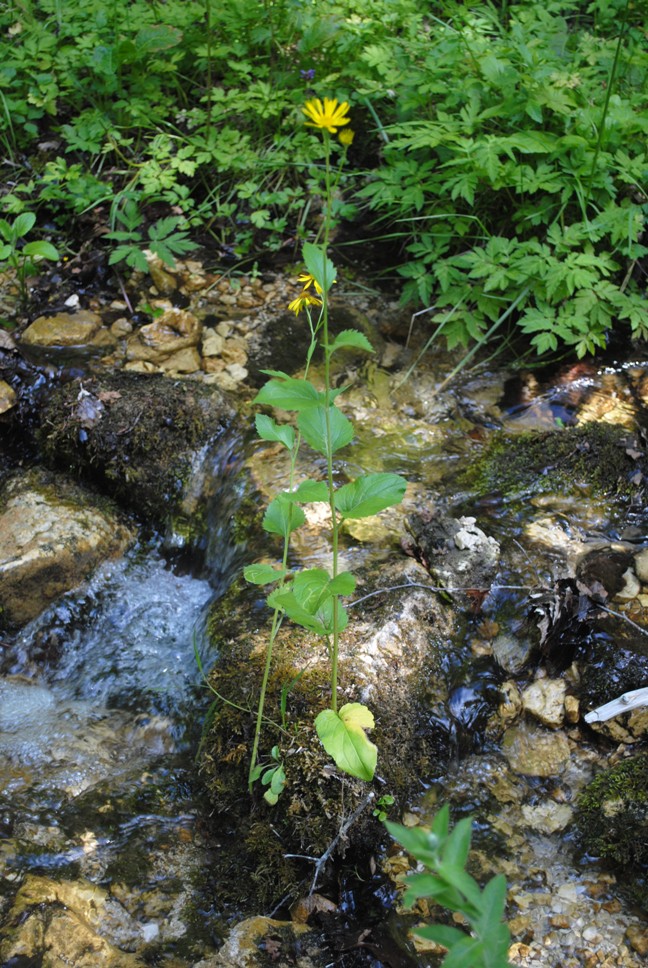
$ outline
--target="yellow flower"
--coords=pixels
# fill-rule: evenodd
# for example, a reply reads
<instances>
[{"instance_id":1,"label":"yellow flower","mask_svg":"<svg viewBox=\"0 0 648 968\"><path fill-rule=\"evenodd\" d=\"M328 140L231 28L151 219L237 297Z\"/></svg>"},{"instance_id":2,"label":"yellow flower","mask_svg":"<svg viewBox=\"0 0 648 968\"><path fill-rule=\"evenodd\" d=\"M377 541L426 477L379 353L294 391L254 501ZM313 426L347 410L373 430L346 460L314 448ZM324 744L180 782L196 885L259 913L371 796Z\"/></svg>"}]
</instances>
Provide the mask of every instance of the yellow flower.
<instances>
[{"instance_id":1,"label":"yellow flower","mask_svg":"<svg viewBox=\"0 0 648 968\"><path fill-rule=\"evenodd\" d=\"M297 316L301 310L307 306L311 305L316 306L321 306L322 304L321 300L309 294L305 290L288 305L288 309L293 311Z\"/></svg>"},{"instance_id":2,"label":"yellow flower","mask_svg":"<svg viewBox=\"0 0 648 968\"><path fill-rule=\"evenodd\" d=\"M308 100L302 109L303 113L312 120L306 121L306 125L326 130L333 134L337 133L338 128L351 122L346 114L350 105L345 101L338 105L337 99L324 98L324 103L319 99Z\"/></svg>"},{"instance_id":3,"label":"yellow flower","mask_svg":"<svg viewBox=\"0 0 648 968\"><path fill-rule=\"evenodd\" d=\"M355 136L355 132L351 129L347 129L339 133L339 140L342 145L346 147L350 146L353 141Z\"/></svg>"},{"instance_id":4,"label":"yellow flower","mask_svg":"<svg viewBox=\"0 0 648 968\"><path fill-rule=\"evenodd\" d=\"M304 284L304 292L312 285L314 285L315 290L318 295L321 295L323 292L322 288L315 278L309 273L303 273L298 276L298 280Z\"/></svg>"}]
</instances>

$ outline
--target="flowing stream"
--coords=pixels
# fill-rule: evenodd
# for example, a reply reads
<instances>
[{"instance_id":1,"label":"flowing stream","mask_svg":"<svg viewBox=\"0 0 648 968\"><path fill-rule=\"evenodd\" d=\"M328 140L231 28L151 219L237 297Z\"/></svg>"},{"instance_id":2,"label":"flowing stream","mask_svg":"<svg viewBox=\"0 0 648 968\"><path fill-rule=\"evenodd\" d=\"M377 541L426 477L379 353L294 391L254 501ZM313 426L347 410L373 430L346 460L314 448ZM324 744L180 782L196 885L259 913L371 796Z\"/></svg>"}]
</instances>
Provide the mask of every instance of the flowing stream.
<instances>
[{"instance_id":1,"label":"flowing stream","mask_svg":"<svg viewBox=\"0 0 648 968\"><path fill-rule=\"evenodd\" d=\"M129 917L111 936L127 951L144 943L179 965L191 965L221 941L226 929L220 912L213 910L209 897L209 868L218 861L218 843L203 834L193 791L194 756L202 724L193 718L196 707L202 717L208 704L195 652L206 670L212 663L204 630L208 604L224 591L241 561L228 524L245 484L242 478L222 476L239 444L228 441L216 455L203 455L211 538L192 556L180 537L144 539L122 559L104 564L84 587L65 596L3 646L0 685L0 755L5 763L5 785L0 797L0 860L5 908L15 885L27 872L54 878L83 879L108 887ZM617 537L614 513L593 503L550 496L512 506L500 498L477 508L481 526L507 546L508 571L498 574L499 585L522 585L521 591L505 589L492 596L485 614L513 636L524 637L518 619L505 616L518 613L528 586L551 581L564 562L565 545L576 535ZM497 786L498 763L491 746L482 757L484 719L496 683L480 669L477 622L468 621L466 637L448 663L449 701L441 716L453 737L456 760L434 777L426 777L423 813L448 794L467 812ZM404 472L422 486L449 485L458 462L470 459L472 425L464 414L448 410L429 423L412 419L374 435L375 421L361 425L353 458L366 469L394 469ZM546 906L560 919L580 890L570 888L576 874L565 857L565 841L540 824L519 848L519 863L527 868L515 891L522 910L538 914L536 898L544 892ZM558 803L544 781L532 781L525 792L517 779L504 798L495 838L521 838L508 798L526 797L534 808ZM560 419L570 420L571 410L557 394L538 417L512 404L505 419L510 430L516 422L534 423L560 406ZM582 786L594 754L587 750L560 782L565 788ZM351 559L372 553L359 531L347 551ZM475 513L468 496L455 513ZM589 929L593 911L582 914L581 932ZM486 847L488 838L477 830L477 842ZM553 964L532 960L518 964Z\"/></svg>"}]
</instances>

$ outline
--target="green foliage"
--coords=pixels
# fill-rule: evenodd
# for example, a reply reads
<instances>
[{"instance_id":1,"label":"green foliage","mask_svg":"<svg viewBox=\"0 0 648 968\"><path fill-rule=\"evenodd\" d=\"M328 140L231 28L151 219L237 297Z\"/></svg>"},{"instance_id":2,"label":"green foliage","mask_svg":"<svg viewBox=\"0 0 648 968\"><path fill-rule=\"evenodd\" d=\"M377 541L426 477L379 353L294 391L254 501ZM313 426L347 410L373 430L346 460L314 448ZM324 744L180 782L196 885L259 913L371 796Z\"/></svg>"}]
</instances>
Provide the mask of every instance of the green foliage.
<instances>
[{"instance_id":1,"label":"green foliage","mask_svg":"<svg viewBox=\"0 0 648 968\"><path fill-rule=\"evenodd\" d=\"M279 748L276 746L272 748L270 756L271 762L264 764L259 763L252 771L251 776L251 781L254 782L260 780L262 785L269 787L264 793L264 798L269 805L274 806L277 802L285 786L286 780L286 776L280 754Z\"/></svg>"},{"instance_id":2,"label":"green foliage","mask_svg":"<svg viewBox=\"0 0 648 968\"><path fill-rule=\"evenodd\" d=\"M400 91L394 122L385 125L384 163L358 193L384 221L401 228L408 259L399 269L405 280L404 297L433 307L432 323L443 328L449 347L480 339L522 292L515 317L519 329L540 354L567 344L581 356L605 345L608 331L617 320L627 321L634 336L646 336L643 300L631 270L648 252L643 237L646 215L648 58L636 15L634 27L628 3L617 3L617 21L594 3L587 16L577 0L554 0L550 4L513 3L503 17L494 7L445 5L445 26L397 39L391 83ZM375 67L389 51L372 48L364 53Z\"/></svg>"},{"instance_id":3,"label":"green foliage","mask_svg":"<svg viewBox=\"0 0 648 968\"><path fill-rule=\"evenodd\" d=\"M326 205L327 218L373 220L375 232L400 241L403 298L432 308L427 318L451 347L493 338L493 326L514 306L506 319L540 354L567 346L580 356L604 345L611 327L622 322L634 336L646 336L641 264L646 257L648 64L641 5L625 0L523 0L503 6L442 0L433 10L412 0L330 0L326 7L290 0L280 2L114 0L107 6L98 0L27 0L0 8L0 27L6 40L0 72L0 141L12 170L0 203L8 215L40 209L65 229L104 202L134 198L145 220L133 229L112 225L113 261L143 268L142 246L155 244L165 262L186 251L184 232L199 228L236 256L301 243L322 214L313 198L325 190L326 169L324 141L301 124L304 96L351 92L357 136L348 154L355 168L339 168ZM302 254L308 269L328 290L336 273L329 256L307 241ZM330 141L331 159L347 151Z\"/></svg>"},{"instance_id":4,"label":"green foliage","mask_svg":"<svg viewBox=\"0 0 648 968\"><path fill-rule=\"evenodd\" d=\"M184 220L178 217L168 217L160 219L148 227L146 240L141 227L144 220L135 202L129 199L125 201L123 208L115 213L116 220L122 224L123 228L106 233L105 238L120 243L112 250L108 263L112 265L122 261L132 268L144 272L148 272L148 264L143 250L148 249L170 267L175 267L174 255L184 255L198 246L187 238L187 230L177 230Z\"/></svg>"},{"instance_id":5,"label":"green foliage","mask_svg":"<svg viewBox=\"0 0 648 968\"><path fill-rule=\"evenodd\" d=\"M43 240L24 242L24 238L33 228L36 222L36 215L31 212L22 212L11 223L4 219L0 219L0 270L3 263L14 269L19 285L21 299L25 302L27 298L26 278L37 273L38 263L43 260L57 261L59 257L58 251L50 242Z\"/></svg>"},{"instance_id":6,"label":"green foliage","mask_svg":"<svg viewBox=\"0 0 648 968\"><path fill-rule=\"evenodd\" d=\"M506 883L503 875L494 876L482 890L477 883L465 870L471 842L471 822L468 818L461 820L450 832L449 823L449 809L446 804L438 813L430 829L419 827L408 828L388 821L384 823L392 836L427 870L423 873L409 874L405 880L405 904L412 906L419 898L430 898L450 911L463 915L470 928L470 935L457 928L445 925L429 925L416 929L416 933L424 938L441 944L449 950L442 963L443 968L509 968L507 955L510 944L510 931L503 921L506 902Z\"/></svg>"}]
</instances>

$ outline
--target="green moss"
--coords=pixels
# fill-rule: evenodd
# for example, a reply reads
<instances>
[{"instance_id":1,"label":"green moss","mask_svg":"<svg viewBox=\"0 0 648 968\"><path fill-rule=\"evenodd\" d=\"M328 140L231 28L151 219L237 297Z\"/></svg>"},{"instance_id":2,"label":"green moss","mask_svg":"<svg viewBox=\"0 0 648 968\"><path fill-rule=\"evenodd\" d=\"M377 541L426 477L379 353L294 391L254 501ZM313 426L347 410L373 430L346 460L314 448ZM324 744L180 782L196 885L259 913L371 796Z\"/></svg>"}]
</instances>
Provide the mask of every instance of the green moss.
<instances>
[{"instance_id":1,"label":"green moss","mask_svg":"<svg viewBox=\"0 0 648 968\"><path fill-rule=\"evenodd\" d=\"M633 489L630 479L639 469L645 473L645 459L636 460L628 455L629 435L625 428L603 423L589 423L579 427L540 433L528 433L512 436L501 433L495 435L482 457L463 476L460 486L472 489L482 495L497 492L509 497L529 493L538 493L562 490L573 492L575 488L583 487L598 495L629 492Z\"/></svg>"},{"instance_id":2,"label":"green moss","mask_svg":"<svg viewBox=\"0 0 648 968\"><path fill-rule=\"evenodd\" d=\"M606 860L628 872L648 871L648 752L626 760L600 774L590 783L579 797L576 818L581 843L588 853Z\"/></svg>"},{"instance_id":3,"label":"green moss","mask_svg":"<svg viewBox=\"0 0 648 968\"><path fill-rule=\"evenodd\" d=\"M83 380L83 389L95 398L89 415L81 408L80 383L74 382L58 388L44 409L38 437L45 460L52 466L62 466L102 488L150 522L159 523L178 513L196 452L207 443L220 435L232 419L232 413L217 392L193 383L180 383L163 378L117 373ZM191 532L196 528L196 522L183 522Z\"/></svg>"}]
</instances>

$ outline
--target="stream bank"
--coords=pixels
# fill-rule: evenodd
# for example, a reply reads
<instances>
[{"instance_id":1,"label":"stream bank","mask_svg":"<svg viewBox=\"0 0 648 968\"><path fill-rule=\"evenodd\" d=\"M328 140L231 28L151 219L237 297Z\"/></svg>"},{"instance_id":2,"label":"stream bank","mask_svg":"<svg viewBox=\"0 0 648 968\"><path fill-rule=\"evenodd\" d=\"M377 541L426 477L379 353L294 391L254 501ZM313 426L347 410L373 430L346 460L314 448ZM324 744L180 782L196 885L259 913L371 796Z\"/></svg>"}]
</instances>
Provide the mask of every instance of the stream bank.
<instances>
[{"instance_id":1,"label":"stream bank","mask_svg":"<svg viewBox=\"0 0 648 968\"><path fill-rule=\"evenodd\" d=\"M193 322L174 313L152 331L129 321L124 307L111 307L89 323L87 344L63 347L56 326L39 328L54 345L4 349L2 374L15 396L2 428L9 456L20 473L16 442L24 425L34 440L66 441L66 467L94 496L101 487L127 516L131 547L123 559L82 566L68 591L26 627L7 631L3 647L3 743L8 796L3 805L3 853L9 872L2 885L2 957L17 968L26 957L57 966L73 934L81 940L70 956L80 965L89 944L94 964L261 965L275 952L274 964L309 963L437 965L439 953L415 951L401 922L385 937L394 890L380 870L403 871L408 860L384 846L371 801L349 828L317 886L337 912L310 912L319 926L306 931L264 921L246 922L216 954L233 920L273 911L283 919L312 883L313 861L286 860L287 852L320 856L370 791L339 778L312 742L311 705L325 701L320 655L306 653L304 636L285 629L276 687L308 668L287 699L295 743L285 753L295 772L275 812L245 791L251 720L222 707L210 719L201 744L201 772L210 796L202 807L192 797L193 710L210 706L193 658L194 629L206 668L220 653L210 682L220 693L251 705L267 614L255 589L231 583L242 561L273 555L257 515L285 478L286 468L271 446L241 443L231 413L249 420L256 351L291 369L296 340L284 346L282 326L292 282L282 279L193 289ZM436 392L455 361L437 352L400 385L410 358L395 340L404 321L377 299L345 294L366 328L380 326L378 365L349 358L341 378L351 387L343 405L357 426L357 441L341 463L340 475L377 470L399 471L411 482L402 508L350 526L341 552L361 580L347 638L344 687L350 700L367 695L377 714L381 782L373 793L395 795L393 818L422 823L447 799L456 816L476 815L475 873L506 872L515 965L640 965L646 920L626 893L646 878L640 857L632 870L610 872L578 845L575 804L593 775L645 748L645 728L637 712L596 730L583 723L583 711L648 682L641 631L648 598L639 556L646 545L644 406L647 366L640 360L559 371L543 384L502 369L467 375L449 390ZM134 402L147 397L152 380L163 389L151 409L163 427L187 429L172 401L216 391L205 436L192 440L178 489L162 485L156 506L138 477L118 476L100 437L128 384ZM296 565L327 562L327 519L315 505L294 549ZM336 874L352 862L366 881L372 915L351 916L353 891ZM513 474L513 489L497 475L528 443L539 439L530 472ZM636 580L616 587L589 560L592 551L606 564L617 557ZM130 441L136 412L112 431ZM595 441L603 435L616 460L601 457ZM61 471L58 445L48 455ZM417 917L443 916L423 906ZM113 336L107 357L102 329ZM622 640L625 657L609 653Z\"/></svg>"}]
</instances>

